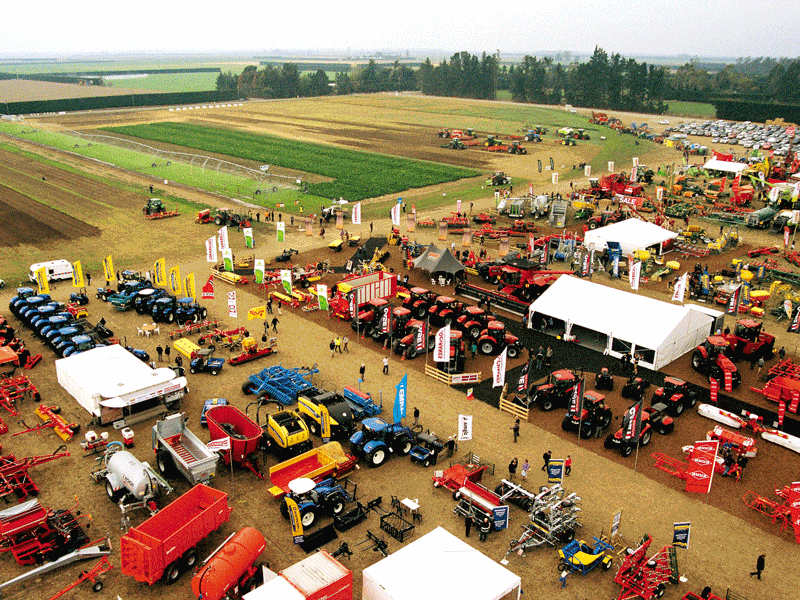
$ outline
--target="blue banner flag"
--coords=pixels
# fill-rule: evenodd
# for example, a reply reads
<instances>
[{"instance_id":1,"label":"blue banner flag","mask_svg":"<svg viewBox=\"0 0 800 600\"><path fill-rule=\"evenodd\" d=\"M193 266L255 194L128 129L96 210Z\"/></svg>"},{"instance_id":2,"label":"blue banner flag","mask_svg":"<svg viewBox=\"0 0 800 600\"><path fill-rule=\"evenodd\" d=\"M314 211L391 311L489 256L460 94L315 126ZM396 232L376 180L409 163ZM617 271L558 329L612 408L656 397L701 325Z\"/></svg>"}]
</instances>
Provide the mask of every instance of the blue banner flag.
<instances>
[{"instance_id":1,"label":"blue banner flag","mask_svg":"<svg viewBox=\"0 0 800 600\"><path fill-rule=\"evenodd\" d=\"M551 459L548 464L547 474L548 476L548 483L553 484L561 484L563 481L563 475L564 461L561 459Z\"/></svg>"},{"instance_id":2,"label":"blue banner flag","mask_svg":"<svg viewBox=\"0 0 800 600\"><path fill-rule=\"evenodd\" d=\"M673 537L673 546L688 549L689 545L691 524L688 522L680 522L673 525L674 530Z\"/></svg>"},{"instance_id":3,"label":"blue banner flag","mask_svg":"<svg viewBox=\"0 0 800 600\"><path fill-rule=\"evenodd\" d=\"M393 415L394 423L398 423L406 416L407 398L407 373L396 387L396 395L393 410Z\"/></svg>"}]
</instances>

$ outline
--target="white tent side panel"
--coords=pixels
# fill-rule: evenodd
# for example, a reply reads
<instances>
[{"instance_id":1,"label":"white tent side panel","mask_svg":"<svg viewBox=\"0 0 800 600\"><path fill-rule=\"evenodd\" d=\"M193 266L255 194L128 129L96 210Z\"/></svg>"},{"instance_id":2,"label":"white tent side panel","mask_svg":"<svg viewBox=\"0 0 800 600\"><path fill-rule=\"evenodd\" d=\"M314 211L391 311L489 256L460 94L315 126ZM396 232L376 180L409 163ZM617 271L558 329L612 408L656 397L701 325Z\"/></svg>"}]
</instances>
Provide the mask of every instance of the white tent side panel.
<instances>
[{"instance_id":1,"label":"white tent side panel","mask_svg":"<svg viewBox=\"0 0 800 600\"><path fill-rule=\"evenodd\" d=\"M391 594L374 579L370 573L363 571L363 579L362 596L363 600L394 600Z\"/></svg>"}]
</instances>

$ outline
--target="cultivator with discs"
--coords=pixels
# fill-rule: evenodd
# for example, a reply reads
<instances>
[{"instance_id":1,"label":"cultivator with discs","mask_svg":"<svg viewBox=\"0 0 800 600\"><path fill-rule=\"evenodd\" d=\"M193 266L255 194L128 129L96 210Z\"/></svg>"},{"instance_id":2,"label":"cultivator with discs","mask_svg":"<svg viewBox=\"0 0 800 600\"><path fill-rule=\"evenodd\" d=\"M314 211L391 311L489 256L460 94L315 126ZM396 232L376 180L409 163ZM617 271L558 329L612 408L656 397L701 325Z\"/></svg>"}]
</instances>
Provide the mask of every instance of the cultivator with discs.
<instances>
[{"instance_id":1,"label":"cultivator with discs","mask_svg":"<svg viewBox=\"0 0 800 600\"><path fill-rule=\"evenodd\" d=\"M628 550L614 579L622 588L617 600L630 600L638 597L644 600L652 600L663 596L667 583L678 583L678 570L677 559L674 546L665 546L650 558L646 555L653 540L650 535L646 534L638 548Z\"/></svg>"},{"instance_id":2,"label":"cultivator with discs","mask_svg":"<svg viewBox=\"0 0 800 600\"><path fill-rule=\"evenodd\" d=\"M575 493L566 494L565 490L558 484L550 488L546 487L534 498L530 512L530 523L523 525L523 534L517 539L512 541L508 553L516 552L523 556L526 549L548 544L552 546L558 543L566 543L575 538L575 528L582 525L578 520L578 515L581 509L575 505L582 499Z\"/></svg>"}]
</instances>

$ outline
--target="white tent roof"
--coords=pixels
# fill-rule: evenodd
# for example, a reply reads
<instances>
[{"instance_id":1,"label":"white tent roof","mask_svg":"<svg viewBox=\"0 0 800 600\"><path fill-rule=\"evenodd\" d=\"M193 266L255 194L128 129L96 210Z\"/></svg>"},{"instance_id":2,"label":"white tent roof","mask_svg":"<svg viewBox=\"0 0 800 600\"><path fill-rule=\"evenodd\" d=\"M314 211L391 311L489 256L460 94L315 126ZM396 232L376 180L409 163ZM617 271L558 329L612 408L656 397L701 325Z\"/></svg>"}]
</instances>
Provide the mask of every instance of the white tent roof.
<instances>
[{"instance_id":1,"label":"white tent roof","mask_svg":"<svg viewBox=\"0 0 800 600\"><path fill-rule=\"evenodd\" d=\"M748 164L729 161L723 161L712 158L702 167L707 170L713 170L734 173L739 173L748 168Z\"/></svg>"},{"instance_id":2,"label":"white tent roof","mask_svg":"<svg viewBox=\"0 0 800 600\"><path fill-rule=\"evenodd\" d=\"M521 578L441 527L437 528L395 552L363 571L364 583L363 600L387 599L396 600L416 600L420 598L457 598L461 600L497 600L520 586Z\"/></svg>"},{"instance_id":3,"label":"white tent roof","mask_svg":"<svg viewBox=\"0 0 800 600\"><path fill-rule=\"evenodd\" d=\"M649 222L634 218L631 218L605 226L586 233L584 243L587 247L593 244L598 251L606 248L606 242L611 241L620 242L623 252L628 253L635 249L645 249L651 246L657 245L667 240L677 238L677 233L668 230Z\"/></svg>"}]
</instances>

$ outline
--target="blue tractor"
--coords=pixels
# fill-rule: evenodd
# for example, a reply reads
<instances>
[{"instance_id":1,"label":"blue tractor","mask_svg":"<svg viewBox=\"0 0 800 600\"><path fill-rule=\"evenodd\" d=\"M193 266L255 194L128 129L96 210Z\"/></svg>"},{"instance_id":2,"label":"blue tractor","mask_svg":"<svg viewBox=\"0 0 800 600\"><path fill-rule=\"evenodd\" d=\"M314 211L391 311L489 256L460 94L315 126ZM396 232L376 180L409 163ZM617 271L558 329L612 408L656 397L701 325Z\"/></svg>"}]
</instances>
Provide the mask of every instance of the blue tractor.
<instances>
[{"instance_id":1,"label":"blue tractor","mask_svg":"<svg viewBox=\"0 0 800 600\"><path fill-rule=\"evenodd\" d=\"M169 323L176 322L180 324L184 324L190 322L197 323L207 317L207 309L197 304L192 298L188 297L177 299L174 297L166 297L156 300L152 307L151 313L155 321L163 321Z\"/></svg>"},{"instance_id":2,"label":"blue tractor","mask_svg":"<svg viewBox=\"0 0 800 600\"><path fill-rule=\"evenodd\" d=\"M71 339L71 340L62 351L62 356L66 358L67 357L87 351L104 344L99 344L92 338L86 335L77 335Z\"/></svg>"},{"instance_id":3,"label":"blue tractor","mask_svg":"<svg viewBox=\"0 0 800 600\"><path fill-rule=\"evenodd\" d=\"M133 307L138 314L151 314L153 306L157 300L168 296L167 290L160 288L147 288L139 291L135 297Z\"/></svg>"},{"instance_id":4,"label":"blue tractor","mask_svg":"<svg viewBox=\"0 0 800 600\"><path fill-rule=\"evenodd\" d=\"M128 310L134 306L134 302L140 291L152 288L151 282L145 280L143 281L127 281L120 285L118 292L108 297L108 301L116 310L123 311Z\"/></svg>"},{"instance_id":5,"label":"blue tractor","mask_svg":"<svg viewBox=\"0 0 800 600\"><path fill-rule=\"evenodd\" d=\"M12 297L9 303L9 308L12 314L19 317L19 312L22 307L26 306L29 299L35 296L35 291L29 287L21 287L16 289L16 295Z\"/></svg>"},{"instance_id":6,"label":"blue tractor","mask_svg":"<svg viewBox=\"0 0 800 600\"><path fill-rule=\"evenodd\" d=\"M333 478L327 478L317 483L308 478L300 478L290 481L288 485L290 490L281 502L280 511L284 518L289 519L289 513L286 503L286 498L292 498L297 504L299 509L301 522L304 528L311 528L318 518L329 516L337 516L343 513L347 502L354 500L356 490L351 494Z\"/></svg>"},{"instance_id":7,"label":"blue tractor","mask_svg":"<svg viewBox=\"0 0 800 600\"><path fill-rule=\"evenodd\" d=\"M358 458L366 460L369 466L373 468L381 466L390 454L408 455L415 444L416 435L415 431L398 423L390 424L378 417L363 419L361 429L350 437L351 452Z\"/></svg>"},{"instance_id":8,"label":"blue tractor","mask_svg":"<svg viewBox=\"0 0 800 600\"><path fill-rule=\"evenodd\" d=\"M195 352L194 357L190 363L190 373L209 372L215 377L225 364L225 359L213 357L213 349L200 349Z\"/></svg>"}]
</instances>

